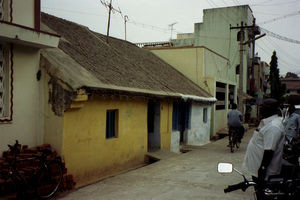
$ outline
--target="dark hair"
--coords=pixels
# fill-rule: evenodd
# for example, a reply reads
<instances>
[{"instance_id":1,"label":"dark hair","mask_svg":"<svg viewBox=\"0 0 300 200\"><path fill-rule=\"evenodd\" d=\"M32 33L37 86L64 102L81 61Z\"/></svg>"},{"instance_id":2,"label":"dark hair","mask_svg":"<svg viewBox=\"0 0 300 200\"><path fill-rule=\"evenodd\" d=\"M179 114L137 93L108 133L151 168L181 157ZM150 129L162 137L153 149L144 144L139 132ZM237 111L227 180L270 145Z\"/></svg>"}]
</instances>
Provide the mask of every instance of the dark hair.
<instances>
[{"instance_id":1,"label":"dark hair","mask_svg":"<svg viewBox=\"0 0 300 200\"><path fill-rule=\"evenodd\" d=\"M232 109L237 109L237 104L233 103L232 105Z\"/></svg>"},{"instance_id":2,"label":"dark hair","mask_svg":"<svg viewBox=\"0 0 300 200\"><path fill-rule=\"evenodd\" d=\"M269 99L265 99L260 109L260 113L262 118L266 118L279 113L279 104L277 100L272 98L267 98Z\"/></svg>"}]
</instances>

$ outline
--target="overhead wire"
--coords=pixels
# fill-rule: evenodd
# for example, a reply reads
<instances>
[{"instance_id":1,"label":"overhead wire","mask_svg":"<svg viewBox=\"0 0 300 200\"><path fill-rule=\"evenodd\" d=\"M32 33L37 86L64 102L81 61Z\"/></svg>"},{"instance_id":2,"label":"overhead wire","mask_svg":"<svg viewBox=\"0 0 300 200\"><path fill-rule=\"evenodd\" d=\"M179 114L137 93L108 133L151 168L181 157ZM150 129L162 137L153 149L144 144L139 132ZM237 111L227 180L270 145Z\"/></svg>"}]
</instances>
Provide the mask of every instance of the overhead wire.
<instances>
[{"instance_id":1,"label":"overhead wire","mask_svg":"<svg viewBox=\"0 0 300 200\"><path fill-rule=\"evenodd\" d=\"M279 17L269 20L267 20L263 22L262 22L257 23L261 25L273 22L280 20L285 19L289 17L295 16L296 15L300 15L300 11L296 11L298 12L294 12L283 16Z\"/></svg>"},{"instance_id":2,"label":"overhead wire","mask_svg":"<svg viewBox=\"0 0 300 200\"><path fill-rule=\"evenodd\" d=\"M278 51L278 49L270 47L270 45L274 45L273 44L272 42L265 43L268 41L262 40L261 39L261 43L263 43L264 47L261 47L260 44L257 44L260 49L265 52L268 56L269 57L271 58L271 54L273 53L266 52L265 48L266 49L267 49L271 52L275 51L277 52L278 60L278 64L280 68L284 68L289 70L286 71L291 71L297 69L295 68L299 68L300 70L300 67L298 67L294 64L289 63L289 62L282 58L285 56L279 55L278 56L278 52L282 53L282 51Z\"/></svg>"},{"instance_id":3,"label":"overhead wire","mask_svg":"<svg viewBox=\"0 0 300 200\"><path fill-rule=\"evenodd\" d=\"M279 3L265 4L259 3L261 4L249 4L253 7L260 6L273 6L284 5L291 4L299 1L297 0L292 0L294 1L285 2L287 1Z\"/></svg>"}]
</instances>

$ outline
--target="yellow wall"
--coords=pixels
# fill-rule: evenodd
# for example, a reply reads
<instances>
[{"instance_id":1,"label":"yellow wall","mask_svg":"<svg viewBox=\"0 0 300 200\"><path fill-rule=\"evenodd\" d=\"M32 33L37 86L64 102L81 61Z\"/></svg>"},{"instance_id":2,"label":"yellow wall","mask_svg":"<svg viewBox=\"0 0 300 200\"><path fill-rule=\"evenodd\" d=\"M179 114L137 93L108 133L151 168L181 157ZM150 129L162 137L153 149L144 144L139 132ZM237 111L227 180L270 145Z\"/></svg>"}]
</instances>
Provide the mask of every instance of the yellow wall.
<instances>
[{"instance_id":1,"label":"yellow wall","mask_svg":"<svg viewBox=\"0 0 300 200\"><path fill-rule=\"evenodd\" d=\"M187 77L194 82L198 84L201 84L203 80L202 81L203 73L203 49L201 48L173 48L171 49L150 49L150 51L165 61L172 66L173 66Z\"/></svg>"},{"instance_id":2,"label":"yellow wall","mask_svg":"<svg viewBox=\"0 0 300 200\"><path fill-rule=\"evenodd\" d=\"M84 185L98 180L126 169L137 166L144 163L144 157L147 152L147 100L122 100L115 98L114 99L94 96L91 100L83 102L83 108L74 109L70 109L65 112L64 119L63 142L62 152L69 173L73 175L76 182L76 187ZM119 121L118 138L106 139L106 109L118 109L119 115Z\"/></svg>"},{"instance_id":3,"label":"yellow wall","mask_svg":"<svg viewBox=\"0 0 300 200\"><path fill-rule=\"evenodd\" d=\"M161 102L161 119L160 125L161 141L161 149L170 150L171 141L172 123L172 116L173 106L172 102Z\"/></svg>"}]
</instances>

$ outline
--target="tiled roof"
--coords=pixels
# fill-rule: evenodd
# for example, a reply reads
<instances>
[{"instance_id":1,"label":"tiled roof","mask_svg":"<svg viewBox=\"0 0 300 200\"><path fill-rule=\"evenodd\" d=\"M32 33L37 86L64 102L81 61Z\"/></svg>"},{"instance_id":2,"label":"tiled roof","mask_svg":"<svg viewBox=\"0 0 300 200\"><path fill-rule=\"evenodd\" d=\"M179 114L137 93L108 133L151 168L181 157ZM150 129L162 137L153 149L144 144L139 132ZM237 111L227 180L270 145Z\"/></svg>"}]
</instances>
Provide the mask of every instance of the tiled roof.
<instances>
[{"instance_id":1,"label":"tiled roof","mask_svg":"<svg viewBox=\"0 0 300 200\"><path fill-rule=\"evenodd\" d=\"M109 42L106 44L106 36L92 31L86 27L48 14L42 13L42 27L45 31L52 32L61 36L58 49L46 49L41 51L43 62L49 62L51 67L47 70L64 81L75 90L84 87L92 88L96 90L105 90L142 93L155 95L174 96L190 95L200 97L209 101L214 101L212 96L204 90L195 84L178 71L146 49L140 48L129 42L111 37L109 37Z\"/></svg>"}]
</instances>

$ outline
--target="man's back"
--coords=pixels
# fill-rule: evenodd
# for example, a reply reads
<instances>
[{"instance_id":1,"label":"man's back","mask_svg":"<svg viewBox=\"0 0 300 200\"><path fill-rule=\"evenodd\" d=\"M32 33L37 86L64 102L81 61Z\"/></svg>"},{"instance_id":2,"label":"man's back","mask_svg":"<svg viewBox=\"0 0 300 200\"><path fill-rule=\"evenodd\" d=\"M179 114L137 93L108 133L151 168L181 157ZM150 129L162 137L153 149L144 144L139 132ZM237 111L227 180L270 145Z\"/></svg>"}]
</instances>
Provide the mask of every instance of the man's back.
<instances>
[{"instance_id":1,"label":"man's back","mask_svg":"<svg viewBox=\"0 0 300 200\"><path fill-rule=\"evenodd\" d=\"M253 176L258 177L258 170L261 164L265 150L270 150L274 151L273 157L268 167L267 172L267 176L279 174L281 168L282 152L284 140L284 128L281 122L282 118L275 115L268 118L262 120L259 128L259 132L255 131L251 139L248 144L246 153L243 166L246 166L249 171Z\"/></svg>"},{"instance_id":2,"label":"man's back","mask_svg":"<svg viewBox=\"0 0 300 200\"><path fill-rule=\"evenodd\" d=\"M228 122L227 120L228 127L239 127L243 124L241 124L242 120L242 116L241 112L235 109L232 110L228 113L227 118Z\"/></svg>"},{"instance_id":3,"label":"man's back","mask_svg":"<svg viewBox=\"0 0 300 200\"><path fill-rule=\"evenodd\" d=\"M291 114L285 122L284 124L285 126L285 131L288 138L290 141L290 139L299 137L300 123L300 115L294 112L294 113Z\"/></svg>"}]
</instances>

